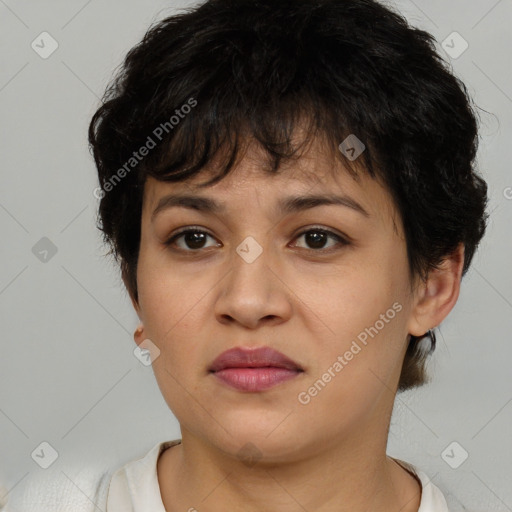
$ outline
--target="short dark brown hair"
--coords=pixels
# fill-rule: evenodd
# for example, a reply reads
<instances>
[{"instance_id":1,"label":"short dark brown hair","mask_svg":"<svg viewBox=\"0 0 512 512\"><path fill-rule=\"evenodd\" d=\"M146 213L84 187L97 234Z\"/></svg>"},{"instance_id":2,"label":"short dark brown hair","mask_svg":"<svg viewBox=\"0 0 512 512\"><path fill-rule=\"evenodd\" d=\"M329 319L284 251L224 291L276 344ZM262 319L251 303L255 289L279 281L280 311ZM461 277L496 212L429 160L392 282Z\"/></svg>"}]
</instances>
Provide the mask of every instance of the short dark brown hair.
<instances>
[{"instance_id":1,"label":"short dark brown hair","mask_svg":"<svg viewBox=\"0 0 512 512\"><path fill-rule=\"evenodd\" d=\"M291 137L300 120L308 120L307 140L320 135L335 149L351 133L367 146L359 160L361 169L385 182L400 213L405 232L410 274L423 278L461 243L465 245L464 276L486 228L487 185L473 167L478 145L477 122L465 85L451 73L445 61L436 53L434 39L429 33L409 26L405 18L374 0L210 0L154 24L126 57L89 126L89 142L96 163L101 189L98 226L119 265L130 295L138 302L136 271L139 250L143 191L147 175L168 182L184 181L198 174L217 155L225 155L214 183L231 171L245 139L253 138L266 150L272 171L277 171L282 160L297 157ZM437 344L433 329L420 337L411 336L399 383L400 391L425 383L424 363ZM149 138L155 144L139 162L131 161L134 151L150 145ZM347 169L355 165L340 151L335 151ZM426 353L419 341L430 338L430 348Z\"/></svg>"}]
</instances>

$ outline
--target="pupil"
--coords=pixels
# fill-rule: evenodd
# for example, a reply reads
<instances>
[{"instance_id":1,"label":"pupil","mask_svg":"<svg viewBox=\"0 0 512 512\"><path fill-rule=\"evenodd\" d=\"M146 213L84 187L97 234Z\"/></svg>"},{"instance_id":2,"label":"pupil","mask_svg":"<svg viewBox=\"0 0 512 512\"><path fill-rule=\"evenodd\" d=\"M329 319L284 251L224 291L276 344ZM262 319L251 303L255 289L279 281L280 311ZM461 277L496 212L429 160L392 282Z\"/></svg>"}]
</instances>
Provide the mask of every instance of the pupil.
<instances>
[{"instance_id":1,"label":"pupil","mask_svg":"<svg viewBox=\"0 0 512 512\"><path fill-rule=\"evenodd\" d=\"M190 248L201 248L202 243L204 243L204 239L205 235L204 233L193 232L195 233L188 233L185 235L185 239L187 244Z\"/></svg>"},{"instance_id":2,"label":"pupil","mask_svg":"<svg viewBox=\"0 0 512 512\"><path fill-rule=\"evenodd\" d=\"M322 248L325 244L325 234L320 232L311 232L306 234L306 242L311 246L314 248Z\"/></svg>"}]
</instances>

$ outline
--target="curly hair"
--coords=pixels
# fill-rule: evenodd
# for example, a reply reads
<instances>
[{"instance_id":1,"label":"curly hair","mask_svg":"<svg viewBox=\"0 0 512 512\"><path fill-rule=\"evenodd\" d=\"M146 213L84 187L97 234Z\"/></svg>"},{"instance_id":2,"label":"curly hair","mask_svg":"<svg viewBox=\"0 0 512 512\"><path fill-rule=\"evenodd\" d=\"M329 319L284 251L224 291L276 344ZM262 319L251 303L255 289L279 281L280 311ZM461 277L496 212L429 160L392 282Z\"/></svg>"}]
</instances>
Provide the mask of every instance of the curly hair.
<instances>
[{"instance_id":1,"label":"curly hair","mask_svg":"<svg viewBox=\"0 0 512 512\"><path fill-rule=\"evenodd\" d=\"M405 18L374 0L210 0L151 24L141 41L128 52L89 125L89 143L96 165L100 184L98 226L120 269L130 295L138 302L136 271L139 251L143 192L147 176L166 182L184 181L198 174L213 159L219 156L218 174L204 186L218 182L233 169L245 141L257 141L266 152L271 172L276 172L283 160L297 158L299 146L292 137L299 122L308 122L304 143L321 136L350 173L364 172L385 183L399 211L405 233L410 275L424 278L462 243L465 249L463 276L486 229L487 185L477 173L474 162L478 145L478 126L475 111L465 85L451 72L448 64L436 52L433 35L409 25ZM399 382L399 391L426 383L425 361L437 344L433 329L421 336L410 336ZM350 134L355 134L367 147L355 164L337 147ZM427 352L419 341L431 339Z\"/></svg>"}]
</instances>

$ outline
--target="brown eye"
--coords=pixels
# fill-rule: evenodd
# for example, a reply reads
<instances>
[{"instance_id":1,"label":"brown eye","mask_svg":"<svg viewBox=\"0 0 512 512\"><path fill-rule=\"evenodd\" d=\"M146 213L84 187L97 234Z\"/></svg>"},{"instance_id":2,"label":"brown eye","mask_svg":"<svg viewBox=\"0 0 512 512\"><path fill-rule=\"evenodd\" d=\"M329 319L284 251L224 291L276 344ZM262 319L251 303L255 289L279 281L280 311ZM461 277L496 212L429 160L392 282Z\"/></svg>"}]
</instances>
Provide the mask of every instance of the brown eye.
<instances>
[{"instance_id":1,"label":"brown eye","mask_svg":"<svg viewBox=\"0 0 512 512\"><path fill-rule=\"evenodd\" d=\"M165 245L173 245L179 240L181 241L181 245L177 243L178 248L187 251L193 252L205 248L205 244L208 237L213 239L213 237L208 233L204 231L196 229L188 229L180 232L174 235L168 240L165 243Z\"/></svg>"},{"instance_id":2,"label":"brown eye","mask_svg":"<svg viewBox=\"0 0 512 512\"><path fill-rule=\"evenodd\" d=\"M297 239L304 237L304 240L307 245L306 249L317 251L329 249L338 245L347 245L348 243L345 239L333 232L324 229L316 228L312 228L300 233L297 237ZM336 243L326 247L329 239L333 239Z\"/></svg>"}]
</instances>

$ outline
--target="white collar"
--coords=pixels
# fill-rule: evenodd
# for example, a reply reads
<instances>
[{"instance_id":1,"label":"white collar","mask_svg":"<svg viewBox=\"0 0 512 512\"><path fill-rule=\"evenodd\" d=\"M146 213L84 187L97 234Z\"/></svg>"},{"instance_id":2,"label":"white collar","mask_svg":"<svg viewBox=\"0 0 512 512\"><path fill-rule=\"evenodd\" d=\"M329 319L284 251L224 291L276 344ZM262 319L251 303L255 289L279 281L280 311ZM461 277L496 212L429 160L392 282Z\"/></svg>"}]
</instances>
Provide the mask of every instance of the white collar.
<instances>
[{"instance_id":1,"label":"white collar","mask_svg":"<svg viewBox=\"0 0 512 512\"><path fill-rule=\"evenodd\" d=\"M162 501L157 472L157 462L160 455L165 449L181 443L181 439L159 442L143 457L129 462L115 472L111 479L108 491L106 512L143 512L147 510L154 512L166 512ZM422 493L420 505L418 512L449 512L445 498L439 489L431 481L427 475L409 463L394 458L394 460L418 477L422 487Z\"/></svg>"}]
</instances>

